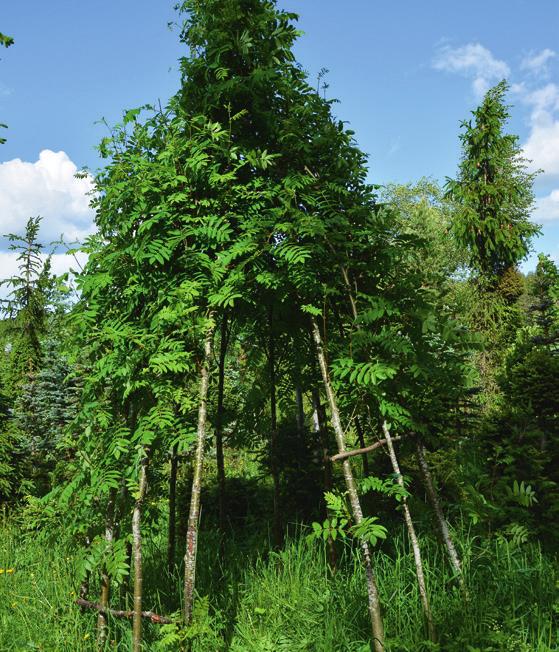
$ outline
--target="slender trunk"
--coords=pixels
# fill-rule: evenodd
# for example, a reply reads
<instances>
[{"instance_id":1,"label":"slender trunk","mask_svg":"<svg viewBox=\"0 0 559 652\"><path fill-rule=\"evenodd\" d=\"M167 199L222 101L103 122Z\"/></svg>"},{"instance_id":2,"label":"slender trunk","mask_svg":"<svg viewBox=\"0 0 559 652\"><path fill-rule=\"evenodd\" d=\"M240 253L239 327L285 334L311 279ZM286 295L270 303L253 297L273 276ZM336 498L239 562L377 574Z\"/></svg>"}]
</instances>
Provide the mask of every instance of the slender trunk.
<instances>
[{"instance_id":1,"label":"slender trunk","mask_svg":"<svg viewBox=\"0 0 559 652\"><path fill-rule=\"evenodd\" d=\"M453 570L459 581L461 587L464 588L464 582L462 572L461 563L457 552L451 537L446 519L443 512L424 453L424 446L418 437L416 447L417 453L417 457L421 474L427 491L428 496L434 511L441 536L447 550L449 560Z\"/></svg>"},{"instance_id":2,"label":"slender trunk","mask_svg":"<svg viewBox=\"0 0 559 652\"><path fill-rule=\"evenodd\" d=\"M362 450L366 448L364 435L360 420L357 416L355 419L356 430L358 437L359 444ZM367 452L363 452L362 455L363 473L365 477L368 477L370 474Z\"/></svg>"},{"instance_id":3,"label":"slender trunk","mask_svg":"<svg viewBox=\"0 0 559 652\"><path fill-rule=\"evenodd\" d=\"M116 489L111 489L109 493L107 508L107 512L105 530L105 539L107 548L112 547L114 536L115 503L117 494ZM108 608L110 595L110 578L106 566L103 566L101 573L101 587L99 604L104 608ZM107 638L108 631L107 614L100 611L98 616L97 625L97 641L99 649L103 649Z\"/></svg>"},{"instance_id":4,"label":"slender trunk","mask_svg":"<svg viewBox=\"0 0 559 652\"><path fill-rule=\"evenodd\" d=\"M280 480L277 462L278 447L277 442L278 435L277 420L276 374L275 359L275 343L273 329L273 310L270 306L269 313L269 365L271 428L270 439L271 470L273 482L273 538L275 547L281 547L282 541L282 535L280 506L281 502L280 493Z\"/></svg>"},{"instance_id":5,"label":"slender trunk","mask_svg":"<svg viewBox=\"0 0 559 652\"><path fill-rule=\"evenodd\" d=\"M402 500L402 505L404 514L404 518L413 552L416 569L416 573L422 606L428 629L429 639L434 642L436 641L436 636L434 624L429 602L422 561L421 553L419 543L411 515L406 495ZM383 422L383 429L389 454L394 472L396 475L399 486L403 489L405 489L403 478L400 471L399 465L391 436L388 428L386 422Z\"/></svg>"},{"instance_id":6,"label":"slender trunk","mask_svg":"<svg viewBox=\"0 0 559 652\"><path fill-rule=\"evenodd\" d=\"M367 541L362 539L360 543L362 548L367 582L369 611L371 621L375 652L384 652L384 629L376 580L372 563L371 553ZM332 416L332 422L340 454L345 451L344 432L342 426L336 398L331 382L321 335L316 319L312 318L313 337L316 347L319 364ZM350 501L354 520L357 525L363 521L363 515L358 494L349 459L344 459L343 464L343 472Z\"/></svg>"},{"instance_id":7,"label":"slender trunk","mask_svg":"<svg viewBox=\"0 0 559 652\"><path fill-rule=\"evenodd\" d=\"M121 534L128 509L127 501L128 503L129 492L124 477L121 481L120 490L116 501L114 531L114 539L120 539ZM132 545L131 541L126 541L125 547L126 553L126 566L129 570L120 585L120 597L121 601L127 602L130 585L132 568Z\"/></svg>"},{"instance_id":8,"label":"slender trunk","mask_svg":"<svg viewBox=\"0 0 559 652\"><path fill-rule=\"evenodd\" d=\"M328 442L325 411L320 399L320 394L317 388L312 390L312 397L314 408L314 421L315 431L319 434L320 446L320 456L323 466L323 486L324 492L328 492L332 490L332 464L329 455ZM331 569L335 571L337 564L337 555L334 541L330 535L327 540L328 559ZM324 518L328 517L326 502L323 500L324 512Z\"/></svg>"},{"instance_id":9,"label":"slender trunk","mask_svg":"<svg viewBox=\"0 0 559 652\"><path fill-rule=\"evenodd\" d=\"M188 626L191 622L192 618L196 563L198 531L200 511L204 453L207 425L207 401L209 381L209 369L214 329L213 327L207 331L204 347L204 356L201 367L196 451L195 455L190 507L186 541L184 581L184 621Z\"/></svg>"},{"instance_id":10,"label":"slender trunk","mask_svg":"<svg viewBox=\"0 0 559 652\"><path fill-rule=\"evenodd\" d=\"M358 314L356 301L354 297L354 293L350 280L348 272L346 268L342 266L341 270L345 285L348 291L349 298L354 319L356 319Z\"/></svg>"},{"instance_id":11,"label":"slender trunk","mask_svg":"<svg viewBox=\"0 0 559 652\"><path fill-rule=\"evenodd\" d=\"M134 585L132 647L133 652L140 652L142 647L142 607L143 585L142 560L141 523L143 505L147 489L147 481L148 451L146 450L140 463L139 486L132 517L133 552L134 556Z\"/></svg>"},{"instance_id":12,"label":"slender trunk","mask_svg":"<svg viewBox=\"0 0 559 652\"><path fill-rule=\"evenodd\" d=\"M304 413L303 394L300 386L295 386L296 412L296 419L297 429L300 436L304 430L305 417Z\"/></svg>"},{"instance_id":13,"label":"slender trunk","mask_svg":"<svg viewBox=\"0 0 559 652\"><path fill-rule=\"evenodd\" d=\"M221 556L223 559L226 526L225 521L226 507L225 503L226 499L226 484L223 443L224 401L224 388L225 362L228 343L227 314L222 317L218 380L218 389L216 419L215 429L216 439L216 455L218 486L218 507L220 536L221 534L220 549Z\"/></svg>"},{"instance_id":14,"label":"slender trunk","mask_svg":"<svg viewBox=\"0 0 559 652\"><path fill-rule=\"evenodd\" d=\"M91 574L90 570L86 570L85 574L80 584L79 593L79 599L87 599L89 595L90 583ZM90 549L91 541L89 537L90 536L86 536L85 543L86 549Z\"/></svg>"},{"instance_id":15,"label":"slender trunk","mask_svg":"<svg viewBox=\"0 0 559 652\"><path fill-rule=\"evenodd\" d=\"M175 568L176 546L176 488L178 465L177 444L172 447L170 462L169 488L168 495L168 507L169 511L168 532L167 561L168 575L172 574Z\"/></svg>"}]
</instances>

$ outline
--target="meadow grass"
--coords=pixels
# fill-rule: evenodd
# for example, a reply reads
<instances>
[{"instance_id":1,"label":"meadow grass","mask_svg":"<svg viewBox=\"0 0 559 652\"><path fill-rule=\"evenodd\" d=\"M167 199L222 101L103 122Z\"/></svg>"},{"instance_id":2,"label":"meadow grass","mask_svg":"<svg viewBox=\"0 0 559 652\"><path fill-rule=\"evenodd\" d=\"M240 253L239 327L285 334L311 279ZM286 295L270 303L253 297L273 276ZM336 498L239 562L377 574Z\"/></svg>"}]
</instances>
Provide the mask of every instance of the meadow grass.
<instances>
[{"instance_id":1,"label":"meadow grass","mask_svg":"<svg viewBox=\"0 0 559 652\"><path fill-rule=\"evenodd\" d=\"M364 578L357 553L342 545L337 571L330 570L323 545L308 542L300 528L293 533L282 550L259 557L256 542L252 550L230 538L223 563L218 562L219 543L216 534L206 531L201 538L198 581L200 596L190 649L194 652L274 652L278 651L363 652L370 649ZM532 543L516 546L504 541L485 542L465 536L459 539L464 561L468 600L458 589L436 540L422 540L428 586L440 644L427 643L414 575L413 558L402 534L375 555L375 564L384 607L389 652L417 652L436 650L451 652L546 652L559 649L556 632L559 601L557 594L558 569L556 560ZM77 589L75 553L62 536L54 540L37 533L24 532L6 521L0 531L0 636L0 651L88 652L95 649L95 613L82 613L73 603ZM179 609L180 568L172 578L164 570L164 541L146 545L145 607L168 614ZM145 624L146 651L182 650L172 629ZM107 650L130 650L130 623L112 620ZM115 593L113 606L124 607L130 596Z\"/></svg>"}]
</instances>

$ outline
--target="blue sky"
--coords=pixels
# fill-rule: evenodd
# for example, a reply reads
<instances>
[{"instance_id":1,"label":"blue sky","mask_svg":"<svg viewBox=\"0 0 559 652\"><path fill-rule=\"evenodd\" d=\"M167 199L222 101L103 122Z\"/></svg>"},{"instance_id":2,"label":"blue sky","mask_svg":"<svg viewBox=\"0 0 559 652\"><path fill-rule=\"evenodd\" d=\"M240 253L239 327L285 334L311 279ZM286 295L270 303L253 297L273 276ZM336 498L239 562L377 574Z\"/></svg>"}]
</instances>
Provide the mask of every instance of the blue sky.
<instances>
[{"instance_id":1,"label":"blue sky","mask_svg":"<svg viewBox=\"0 0 559 652\"><path fill-rule=\"evenodd\" d=\"M370 155L370 179L377 183L410 182L427 175L439 180L455 174L459 155L459 124L477 104L484 90L506 76L513 87L508 98L513 105L510 130L518 135L535 167L545 168L535 187L539 203L534 218L543 223L544 233L534 247L559 259L559 2L555 0L471 0L467 2L401 0L397 3L356 0L280 0L281 7L300 14L299 26L305 33L297 44L296 55L313 80L320 68L327 68L328 96L340 99L335 112L351 126L362 149ZM87 205L88 180L78 182L73 176L74 169L86 166L94 170L99 163L94 146L106 132L104 126L95 123L103 117L114 123L124 109L160 99L164 102L176 89L178 82L177 58L183 53L176 33L167 26L175 18L171 3L164 0L98 0L93 4L64 0L16 2L4 1L0 10L0 30L15 37L15 46L0 53L0 122L8 123L7 144L0 146L0 234L20 229L28 215L44 214L43 236L47 241L64 233L69 237L81 237L91 229L91 213ZM14 267L4 242L0 244L0 277ZM534 268L533 256L523 268ZM65 263L60 258L55 264L61 269Z\"/></svg>"}]
</instances>

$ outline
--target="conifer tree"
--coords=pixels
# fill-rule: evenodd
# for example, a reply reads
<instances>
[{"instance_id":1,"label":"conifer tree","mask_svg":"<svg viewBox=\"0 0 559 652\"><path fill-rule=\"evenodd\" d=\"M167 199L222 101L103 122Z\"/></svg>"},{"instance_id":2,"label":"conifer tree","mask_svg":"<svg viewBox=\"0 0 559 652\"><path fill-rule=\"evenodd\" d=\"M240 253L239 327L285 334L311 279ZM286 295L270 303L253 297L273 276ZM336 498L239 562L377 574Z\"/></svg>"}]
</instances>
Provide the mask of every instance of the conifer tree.
<instances>
[{"instance_id":1,"label":"conifer tree","mask_svg":"<svg viewBox=\"0 0 559 652\"><path fill-rule=\"evenodd\" d=\"M457 239L468 248L471 269L493 284L509 267L514 267L528 254L531 238L539 232L539 227L529 220L534 201L532 186L537 173L529 173L517 136L505 133L504 129L510 114L504 100L509 85L504 80L487 92L481 104L473 113L473 119L462 123L463 132L460 136L462 147L462 157L456 180L447 180L447 193L459 206L454 226Z\"/></svg>"}]
</instances>

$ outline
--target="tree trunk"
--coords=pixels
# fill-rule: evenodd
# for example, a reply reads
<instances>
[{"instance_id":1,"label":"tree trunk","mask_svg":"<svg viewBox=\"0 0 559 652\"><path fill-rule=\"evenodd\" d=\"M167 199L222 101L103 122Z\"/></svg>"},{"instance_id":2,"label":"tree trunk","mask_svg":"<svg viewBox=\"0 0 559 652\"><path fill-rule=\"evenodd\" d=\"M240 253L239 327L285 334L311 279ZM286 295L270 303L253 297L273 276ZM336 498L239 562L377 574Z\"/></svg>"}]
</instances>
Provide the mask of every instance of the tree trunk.
<instances>
[{"instance_id":1,"label":"tree trunk","mask_svg":"<svg viewBox=\"0 0 559 652\"><path fill-rule=\"evenodd\" d=\"M367 541L361 540L367 583L369 608L375 652L384 652L384 629L376 580L372 563L371 553ZM321 335L316 319L312 318L313 337L316 347L319 364L332 416L332 422L340 454L345 451L345 440L336 398L331 382ZM351 462L346 458L343 462L343 471L355 523L358 524L362 522L363 516L356 485L351 468Z\"/></svg>"},{"instance_id":2,"label":"tree trunk","mask_svg":"<svg viewBox=\"0 0 559 652\"><path fill-rule=\"evenodd\" d=\"M140 463L139 486L132 517L133 552L134 558L134 585L133 614L132 648L133 652L140 652L142 647L142 608L143 586L142 559L141 524L142 510L147 488L147 468L149 460L148 455L148 451L146 450Z\"/></svg>"},{"instance_id":3,"label":"tree trunk","mask_svg":"<svg viewBox=\"0 0 559 652\"><path fill-rule=\"evenodd\" d=\"M413 552L416 569L416 573L422 606L428 629L429 639L434 642L436 641L436 636L433 619L430 607L423 568L421 553L417 537L406 495L402 500L402 505L404 514L404 518ZM400 470L391 435L387 426L386 422L383 422L383 429L389 454L394 472L396 475L399 486L405 490L405 485Z\"/></svg>"},{"instance_id":4,"label":"tree trunk","mask_svg":"<svg viewBox=\"0 0 559 652\"><path fill-rule=\"evenodd\" d=\"M355 417L356 432L357 432L359 444L362 449L366 449L366 445L363 430L361 426L361 423L358 417ZM362 455L363 473L365 477L369 477L370 473L367 452L363 452Z\"/></svg>"},{"instance_id":5,"label":"tree trunk","mask_svg":"<svg viewBox=\"0 0 559 652\"><path fill-rule=\"evenodd\" d=\"M416 446L417 456L421 474L427 491L428 496L434 511L441 536L447 550L450 563L454 572L457 577L461 587L464 589L464 582L462 572L461 563L457 552L449 532L448 524L444 515L433 481L428 464L425 458L424 451L424 446L418 437Z\"/></svg>"},{"instance_id":6,"label":"tree trunk","mask_svg":"<svg viewBox=\"0 0 559 652\"><path fill-rule=\"evenodd\" d=\"M273 538L275 547L279 548L282 544L282 533L280 507L281 503L280 488L280 480L277 462L278 447L277 442L278 435L277 420L276 374L275 359L275 342L273 330L273 307L269 308L269 367L270 389L270 410L271 414L270 453L271 471L273 482Z\"/></svg>"},{"instance_id":7,"label":"tree trunk","mask_svg":"<svg viewBox=\"0 0 559 652\"><path fill-rule=\"evenodd\" d=\"M80 584L79 593L79 599L87 599L89 595L90 584L91 574L90 570L86 570L85 574ZM85 542L86 549L90 549L91 542L90 537L86 535Z\"/></svg>"},{"instance_id":8,"label":"tree trunk","mask_svg":"<svg viewBox=\"0 0 559 652\"><path fill-rule=\"evenodd\" d=\"M114 521L115 515L116 489L111 489L109 493L107 508L106 524L105 529L105 539L107 548L111 548L114 540ZM104 565L101 571L101 588L99 604L104 608L108 608L110 595L110 578ZM108 626L106 613L100 611L98 616L97 625L97 641L99 649L103 649L107 638Z\"/></svg>"},{"instance_id":9,"label":"tree trunk","mask_svg":"<svg viewBox=\"0 0 559 652\"><path fill-rule=\"evenodd\" d=\"M303 393L300 386L295 386L296 412L296 418L297 430L300 436L304 431L305 420L303 398Z\"/></svg>"},{"instance_id":10,"label":"tree trunk","mask_svg":"<svg viewBox=\"0 0 559 652\"><path fill-rule=\"evenodd\" d=\"M225 470L223 446L224 399L225 362L228 344L228 321L226 313L222 319L218 379L218 388L216 418L215 430L216 442L216 454L218 489L218 503L219 525L221 538L220 545L220 552L222 559L224 554L224 549L226 525L225 521L226 507L226 489L225 485L226 481Z\"/></svg>"},{"instance_id":11,"label":"tree trunk","mask_svg":"<svg viewBox=\"0 0 559 652\"><path fill-rule=\"evenodd\" d=\"M210 327L207 332L204 345L204 356L201 367L196 451L195 456L188 526L186 538L186 549L184 559L185 566L184 577L184 619L186 626L192 622L193 596L195 584L195 578L198 532L200 511L204 453L207 425L207 401L209 381L209 369L214 331L214 327ZM211 320L214 315L210 315Z\"/></svg>"},{"instance_id":12,"label":"tree trunk","mask_svg":"<svg viewBox=\"0 0 559 652\"><path fill-rule=\"evenodd\" d=\"M172 449L171 453L170 464L168 503L169 514L168 531L167 562L168 572L171 576L175 568L176 546L176 488L178 465L177 445L175 444Z\"/></svg>"},{"instance_id":13,"label":"tree trunk","mask_svg":"<svg viewBox=\"0 0 559 652\"><path fill-rule=\"evenodd\" d=\"M332 490L332 464L329 455L328 441L325 411L320 399L320 392L315 387L312 391L312 397L314 409L314 422L315 430L319 435L320 444L319 453L323 466L323 486L324 492L328 492ZM337 557L335 543L330 535L327 540L328 559L331 569L335 570L337 566ZM324 511L324 518L328 517L326 502L323 499Z\"/></svg>"}]
</instances>

